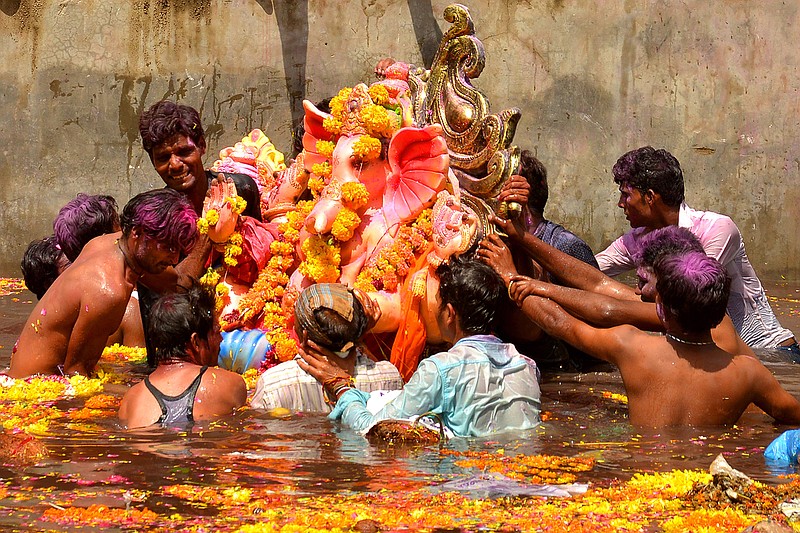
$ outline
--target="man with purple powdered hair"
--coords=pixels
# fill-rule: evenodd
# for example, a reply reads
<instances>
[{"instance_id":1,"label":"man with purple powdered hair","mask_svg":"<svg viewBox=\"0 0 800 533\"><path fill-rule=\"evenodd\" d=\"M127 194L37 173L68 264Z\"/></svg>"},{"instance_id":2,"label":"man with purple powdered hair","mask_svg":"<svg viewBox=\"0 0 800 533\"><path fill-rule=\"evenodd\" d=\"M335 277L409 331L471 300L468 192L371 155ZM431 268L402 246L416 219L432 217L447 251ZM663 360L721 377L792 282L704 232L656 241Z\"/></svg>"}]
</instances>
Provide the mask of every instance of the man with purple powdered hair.
<instances>
[{"instance_id":1,"label":"man with purple powdered hair","mask_svg":"<svg viewBox=\"0 0 800 533\"><path fill-rule=\"evenodd\" d=\"M189 252L197 241L196 214L188 200L181 194L170 189L160 189L139 194L129 201L122 212L121 223L122 231L97 237L85 246L74 263L58 277L33 310L12 353L9 376L21 379L35 374L90 374L98 361L108 338L120 325L132 292L139 277L145 273L158 274L177 263L181 255Z\"/></svg>"},{"instance_id":2,"label":"man with purple powdered hair","mask_svg":"<svg viewBox=\"0 0 800 533\"><path fill-rule=\"evenodd\" d=\"M684 195L684 178L678 160L666 150L646 146L628 152L618 159L613 168L614 181L618 184L620 193L618 207L623 209L632 229L595 256L601 270L611 277L636 267L635 258L641 247L641 239L652 230L672 225L687 228L697 236L707 255L719 261L732 281L727 311L739 335L751 348L775 348L787 352L796 362L800 362L800 349L791 331L782 327L770 306L761 283L747 256L742 237L736 224L727 216L713 212L695 210L686 205Z\"/></svg>"},{"instance_id":3,"label":"man with purple powdered hair","mask_svg":"<svg viewBox=\"0 0 800 533\"><path fill-rule=\"evenodd\" d=\"M509 293L525 314L551 335L556 336L593 355L618 366L627 392L630 422L638 426L660 427L675 426L728 426L734 424L752 402L780 423L800 424L800 402L783 389L771 373L754 357L747 355L732 355L716 346L710 331L725 315L731 282L720 263L701 252L691 252L680 255L662 255L652 267L657 290L655 297L658 314L666 332L665 336L654 336L628 325L604 329L591 326L569 314L553 301L534 295L534 288L525 276L515 276L509 287Z\"/></svg>"}]
</instances>

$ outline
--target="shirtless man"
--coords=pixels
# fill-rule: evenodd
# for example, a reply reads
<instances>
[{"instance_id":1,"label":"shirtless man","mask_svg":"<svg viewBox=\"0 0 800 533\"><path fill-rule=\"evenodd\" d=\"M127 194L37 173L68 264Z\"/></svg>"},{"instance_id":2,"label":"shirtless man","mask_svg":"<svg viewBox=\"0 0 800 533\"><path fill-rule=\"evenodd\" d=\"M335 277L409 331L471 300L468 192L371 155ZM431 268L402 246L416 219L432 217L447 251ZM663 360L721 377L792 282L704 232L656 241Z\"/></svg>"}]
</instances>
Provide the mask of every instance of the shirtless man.
<instances>
[{"instance_id":1,"label":"shirtless man","mask_svg":"<svg viewBox=\"0 0 800 533\"><path fill-rule=\"evenodd\" d=\"M37 374L90 374L98 361L108 338L120 325L133 289L142 273L158 274L177 263L181 255L189 252L197 241L196 215L188 201L177 192L167 189L144 192L132 198L124 208L121 221L122 231L98 237L87 244L76 261L58 277L33 310L24 327L11 358L10 377L22 378Z\"/></svg>"},{"instance_id":2,"label":"shirtless man","mask_svg":"<svg viewBox=\"0 0 800 533\"><path fill-rule=\"evenodd\" d=\"M780 423L800 424L800 402L783 389L771 373L754 356L732 355L716 346L710 331L725 315L731 282L721 264L699 251L680 255L665 255L656 261L654 268L657 292L656 303L666 336L653 336L632 326L621 326L605 329L595 328L572 316L551 300L533 295L532 287L524 276L513 276L509 289L511 296L527 315L548 333L557 336L595 356L618 365L628 396L630 422L637 426L661 427L674 426L726 426L734 424L752 402Z\"/></svg>"},{"instance_id":3,"label":"shirtless man","mask_svg":"<svg viewBox=\"0 0 800 533\"><path fill-rule=\"evenodd\" d=\"M554 248L520 229L518 224L494 217L493 221L516 243L548 271L556 272L560 280L569 286L565 287L548 283L532 281L529 285L536 295L553 300L573 314L596 326L607 327L628 324L649 331L663 331L663 326L656 311L654 283L651 278L653 264L662 253L683 253L703 250L702 246L687 229L671 227L653 231L642 243L643 248L638 257L640 263L637 273L640 278L639 288L635 289L611 278L589 265ZM479 257L494 267L508 285L516 273L507 248L498 236L490 235L482 242L478 252ZM729 317L725 315L719 325L711 329L712 337L720 348L732 354L753 354L752 349L739 337Z\"/></svg>"},{"instance_id":4,"label":"shirtless man","mask_svg":"<svg viewBox=\"0 0 800 533\"><path fill-rule=\"evenodd\" d=\"M198 216L202 215L205 200L215 175L204 168L203 159L207 148L204 132L198 111L191 107L163 100L154 104L140 116L139 127L143 147L149 156L154 168L167 187L184 195L190 202ZM193 252L181 261L177 268L159 276L145 276L141 282L154 291L174 290L176 286L188 286L188 278L200 276L213 246L207 236L201 236ZM248 203L242 215L261 220L261 206L258 188L254 180L248 176L239 174L224 175L234 181L237 193Z\"/></svg>"},{"instance_id":5,"label":"shirtless man","mask_svg":"<svg viewBox=\"0 0 800 533\"><path fill-rule=\"evenodd\" d=\"M120 223L116 199L107 195L89 195L81 193L61 208L53 223L54 233L60 247L67 259L72 262L78 257L85 245L95 237L120 231ZM144 347L145 343L142 323L139 310L138 295L135 290L127 305L121 325L108 339L106 345L118 344L131 347Z\"/></svg>"},{"instance_id":6,"label":"shirtless man","mask_svg":"<svg viewBox=\"0 0 800 533\"><path fill-rule=\"evenodd\" d=\"M247 391L243 378L239 374L215 367L219 354L221 339L219 323L215 314L215 296L199 286L193 286L188 291L163 295L154 304L148 334L153 342L157 367L145 380L133 386L124 396L120 404L119 417L122 423L129 428L144 427L157 424L167 427L184 426L198 420L214 418L231 413L245 404Z\"/></svg>"}]
</instances>

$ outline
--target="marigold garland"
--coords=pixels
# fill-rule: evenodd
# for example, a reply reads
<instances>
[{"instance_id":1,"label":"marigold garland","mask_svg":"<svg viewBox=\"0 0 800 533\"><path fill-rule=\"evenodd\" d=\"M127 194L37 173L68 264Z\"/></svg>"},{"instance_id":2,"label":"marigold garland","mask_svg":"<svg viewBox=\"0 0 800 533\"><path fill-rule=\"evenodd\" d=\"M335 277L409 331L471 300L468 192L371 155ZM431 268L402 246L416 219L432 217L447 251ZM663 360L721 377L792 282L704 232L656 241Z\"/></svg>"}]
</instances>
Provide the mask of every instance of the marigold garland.
<instances>
[{"instance_id":1,"label":"marigold garland","mask_svg":"<svg viewBox=\"0 0 800 533\"><path fill-rule=\"evenodd\" d=\"M380 84L373 84L368 90L370 97L374 103L381 106L389 104L389 94L388 90L384 85Z\"/></svg>"},{"instance_id":2,"label":"marigold garland","mask_svg":"<svg viewBox=\"0 0 800 533\"><path fill-rule=\"evenodd\" d=\"M344 206L338 213L331 228L331 234L340 242L345 242L349 240L353 237L355 231L359 226L362 220L356 212Z\"/></svg>"},{"instance_id":3,"label":"marigold garland","mask_svg":"<svg viewBox=\"0 0 800 533\"><path fill-rule=\"evenodd\" d=\"M100 526L110 524L116 524L132 526L137 525L147 525L155 522L160 518L157 514L145 508L141 510L120 508L110 508L104 505L93 504L88 507L53 508L45 510L41 518L41 520L55 522L61 524L75 524Z\"/></svg>"},{"instance_id":4,"label":"marigold garland","mask_svg":"<svg viewBox=\"0 0 800 533\"><path fill-rule=\"evenodd\" d=\"M332 239L326 239L318 235L312 235L302 243L302 250L305 255L305 260L300 264L298 268L303 275L319 283L333 283L337 281L340 275L341 254L339 245Z\"/></svg>"},{"instance_id":5,"label":"marigold garland","mask_svg":"<svg viewBox=\"0 0 800 533\"><path fill-rule=\"evenodd\" d=\"M379 158L381 153L382 145L380 140L367 134L364 134L352 145L353 155L357 161L368 162Z\"/></svg>"},{"instance_id":6,"label":"marigold garland","mask_svg":"<svg viewBox=\"0 0 800 533\"><path fill-rule=\"evenodd\" d=\"M369 192L366 186L360 182L346 182L341 186L342 196L342 201L345 206L353 211L357 211L366 206L369 201Z\"/></svg>"},{"instance_id":7,"label":"marigold garland","mask_svg":"<svg viewBox=\"0 0 800 533\"><path fill-rule=\"evenodd\" d=\"M393 242L381 248L378 253L368 260L359 274L354 286L367 292L382 290L391 292L395 291L402 280L407 274L415 256L424 250L432 238L432 209L425 209L412 224L401 226Z\"/></svg>"},{"instance_id":8,"label":"marigold garland","mask_svg":"<svg viewBox=\"0 0 800 533\"><path fill-rule=\"evenodd\" d=\"M317 152L321 155L329 159L331 158L333 153L335 149L335 145L333 142L324 140L317 140L316 145Z\"/></svg>"},{"instance_id":9,"label":"marigold garland","mask_svg":"<svg viewBox=\"0 0 800 533\"><path fill-rule=\"evenodd\" d=\"M136 364L144 363L146 360L146 348L142 347L134 347L126 346L116 343L112 345L104 348L101 360L135 363Z\"/></svg>"}]
</instances>

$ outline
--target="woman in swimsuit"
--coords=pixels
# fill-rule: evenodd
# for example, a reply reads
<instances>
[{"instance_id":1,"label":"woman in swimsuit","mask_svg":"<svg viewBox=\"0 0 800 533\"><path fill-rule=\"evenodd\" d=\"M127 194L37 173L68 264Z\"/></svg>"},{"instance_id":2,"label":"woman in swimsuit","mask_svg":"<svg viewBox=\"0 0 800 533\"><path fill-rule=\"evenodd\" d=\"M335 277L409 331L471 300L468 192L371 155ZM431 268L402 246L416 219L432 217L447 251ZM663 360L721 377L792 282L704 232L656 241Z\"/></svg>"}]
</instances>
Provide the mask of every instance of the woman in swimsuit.
<instances>
[{"instance_id":1,"label":"woman in swimsuit","mask_svg":"<svg viewBox=\"0 0 800 533\"><path fill-rule=\"evenodd\" d=\"M218 358L221 340L219 325L214 312L215 303L214 296L199 286L193 286L187 292L167 294L159 298L152 308L148 331L155 353L156 369L143 381L133 386L124 396L120 404L119 415L122 424L129 428L143 427L158 424L167 427L184 427L198 420L214 418L229 414L246 403L246 386L240 374L214 367Z\"/></svg>"}]
</instances>

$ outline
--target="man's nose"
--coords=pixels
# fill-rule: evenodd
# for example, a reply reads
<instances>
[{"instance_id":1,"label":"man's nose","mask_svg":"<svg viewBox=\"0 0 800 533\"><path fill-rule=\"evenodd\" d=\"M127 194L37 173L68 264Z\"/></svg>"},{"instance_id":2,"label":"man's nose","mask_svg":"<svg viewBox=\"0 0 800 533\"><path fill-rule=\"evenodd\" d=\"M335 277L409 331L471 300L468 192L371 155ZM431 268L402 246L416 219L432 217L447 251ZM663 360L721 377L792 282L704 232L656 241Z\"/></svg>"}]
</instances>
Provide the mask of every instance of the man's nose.
<instances>
[{"instance_id":1,"label":"man's nose","mask_svg":"<svg viewBox=\"0 0 800 533\"><path fill-rule=\"evenodd\" d=\"M617 206L624 209L623 195L620 195L618 201Z\"/></svg>"},{"instance_id":2,"label":"man's nose","mask_svg":"<svg viewBox=\"0 0 800 533\"><path fill-rule=\"evenodd\" d=\"M183 162L181 158L174 154L170 156L169 165L170 169L173 170L181 170L183 166Z\"/></svg>"}]
</instances>

